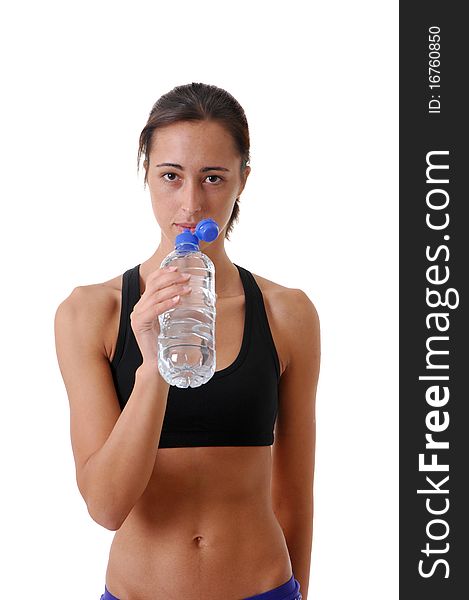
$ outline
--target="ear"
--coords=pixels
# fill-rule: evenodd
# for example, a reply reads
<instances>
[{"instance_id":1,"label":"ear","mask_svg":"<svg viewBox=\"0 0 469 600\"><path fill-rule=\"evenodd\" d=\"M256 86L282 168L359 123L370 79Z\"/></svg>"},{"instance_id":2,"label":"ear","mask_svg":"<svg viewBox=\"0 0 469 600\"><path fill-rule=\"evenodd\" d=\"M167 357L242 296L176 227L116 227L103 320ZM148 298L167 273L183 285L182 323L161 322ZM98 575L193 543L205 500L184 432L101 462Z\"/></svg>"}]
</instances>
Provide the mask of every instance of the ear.
<instances>
[{"instance_id":1,"label":"ear","mask_svg":"<svg viewBox=\"0 0 469 600\"><path fill-rule=\"evenodd\" d=\"M146 172L148 169L148 163L147 159L144 159L143 164L143 165L145 169Z\"/></svg>"},{"instance_id":2,"label":"ear","mask_svg":"<svg viewBox=\"0 0 469 600\"><path fill-rule=\"evenodd\" d=\"M237 195L239 197L242 192L244 189L246 182L251 170L251 168L250 166L246 166L246 167L243 174L243 179Z\"/></svg>"}]
</instances>

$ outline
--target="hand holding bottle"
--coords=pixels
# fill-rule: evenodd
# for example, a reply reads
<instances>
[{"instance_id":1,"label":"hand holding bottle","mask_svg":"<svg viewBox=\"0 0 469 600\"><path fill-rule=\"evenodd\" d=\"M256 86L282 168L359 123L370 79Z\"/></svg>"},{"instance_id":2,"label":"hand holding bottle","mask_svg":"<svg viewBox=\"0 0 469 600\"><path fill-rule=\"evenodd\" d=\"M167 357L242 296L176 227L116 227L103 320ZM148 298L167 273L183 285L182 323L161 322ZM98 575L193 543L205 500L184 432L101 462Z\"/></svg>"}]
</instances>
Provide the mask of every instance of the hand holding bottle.
<instances>
[{"instance_id":1,"label":"hand holding bottle","mask_svg":"<svg viewBox=\"0 0 469 600\"><path fill-rule=\"evenodd\" d=\"M157 340L160 333L159 316L178 304L180 300L180 296L189 294L191 290L189 284L190 274L184 274L178 271L176 265L168 268L159 268L148 275L145 290L140 299L135 305L130 317L132 329L143 357L144 362L148 362L156 365L158 358L158 347Z\"/></svg>"}]
</instances>

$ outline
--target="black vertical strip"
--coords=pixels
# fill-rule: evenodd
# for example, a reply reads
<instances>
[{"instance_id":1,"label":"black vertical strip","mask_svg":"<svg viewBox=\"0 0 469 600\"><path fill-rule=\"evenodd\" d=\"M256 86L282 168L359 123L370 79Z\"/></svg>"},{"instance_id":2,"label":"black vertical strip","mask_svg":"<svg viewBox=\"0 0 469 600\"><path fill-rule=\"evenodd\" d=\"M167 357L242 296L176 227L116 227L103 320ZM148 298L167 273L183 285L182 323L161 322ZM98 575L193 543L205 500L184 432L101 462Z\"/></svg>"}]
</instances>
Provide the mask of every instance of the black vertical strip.
<instances>
[{"instance_id":1,"label":"black vertical strip","mask_svg":"<svg viewBox=\"0 0 469 600\"><path fill-rule=\"evenodd\" d=\"M400 2L400 370L400 599L458 599L469 596L467 581L469 490L469 400L464 375L469 372L467 295L469 221L467 215L468 194L463 181L468 170L468 155L465 145L468 130L466 90L468 47L467 21L463 18L464 2Z\"/></svg>"}]
</instances>

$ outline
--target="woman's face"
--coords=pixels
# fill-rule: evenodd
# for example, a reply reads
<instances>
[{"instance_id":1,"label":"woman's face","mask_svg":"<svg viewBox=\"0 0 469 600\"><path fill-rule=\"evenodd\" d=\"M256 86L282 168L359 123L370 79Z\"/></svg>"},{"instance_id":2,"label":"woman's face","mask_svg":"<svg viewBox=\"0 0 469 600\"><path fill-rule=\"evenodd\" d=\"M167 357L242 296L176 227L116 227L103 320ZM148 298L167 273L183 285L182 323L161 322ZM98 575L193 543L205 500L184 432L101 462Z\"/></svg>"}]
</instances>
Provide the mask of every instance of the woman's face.
<instances>
[{"instance_id":1,"label":"woman's face","mask_svg":"<svg viewBox=\"0 0 469 600\"><path fill-rule=\"evenodd\" d=\"M172 124L156 130L153 135L149 164L144 161L154 214L164 236L173 244L176 236L185 229L177 223L193 223L194 227L200 220L210 217L218 223L220 230L218 240L224 239L225 230L230 218L236 198L241 194L251 167L246 167L243 179L240 173L241 158L230 134L223 126L214 121L185 121Z\"/></svg>"}]
</instances>

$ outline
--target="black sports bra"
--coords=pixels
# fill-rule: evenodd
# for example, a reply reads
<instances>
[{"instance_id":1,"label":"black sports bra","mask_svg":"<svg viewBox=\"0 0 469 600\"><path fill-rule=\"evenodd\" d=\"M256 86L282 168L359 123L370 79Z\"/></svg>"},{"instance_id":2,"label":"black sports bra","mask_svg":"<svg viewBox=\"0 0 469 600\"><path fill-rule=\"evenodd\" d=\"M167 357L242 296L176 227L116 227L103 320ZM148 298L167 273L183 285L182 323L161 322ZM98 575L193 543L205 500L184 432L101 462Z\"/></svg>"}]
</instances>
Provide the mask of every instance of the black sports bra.
<instances>
[{"instance_id":1,"label":"black sports bra","mask_svg":"<svg viewBox=\"0 0 469 600\"><path fill-rule=\"evenodd\" d=\"M278 411L278 385L280 378L280 368L278 356L269 325L261 290L251 272L236 264L245 290L245 314L243 340L239 354L231 365L215 373L207 383L196 388L180 388L170 385L160 440L158 448L212 446L261 446L274 444L274 427ZM139 269L138 265L123 274L121 314L115 354L110 364L114 382L120 405L123 409L133 389L136 369L142 364L143 359L130 324L130 314L140 298Z\"/></svg>"}]
</instances>

